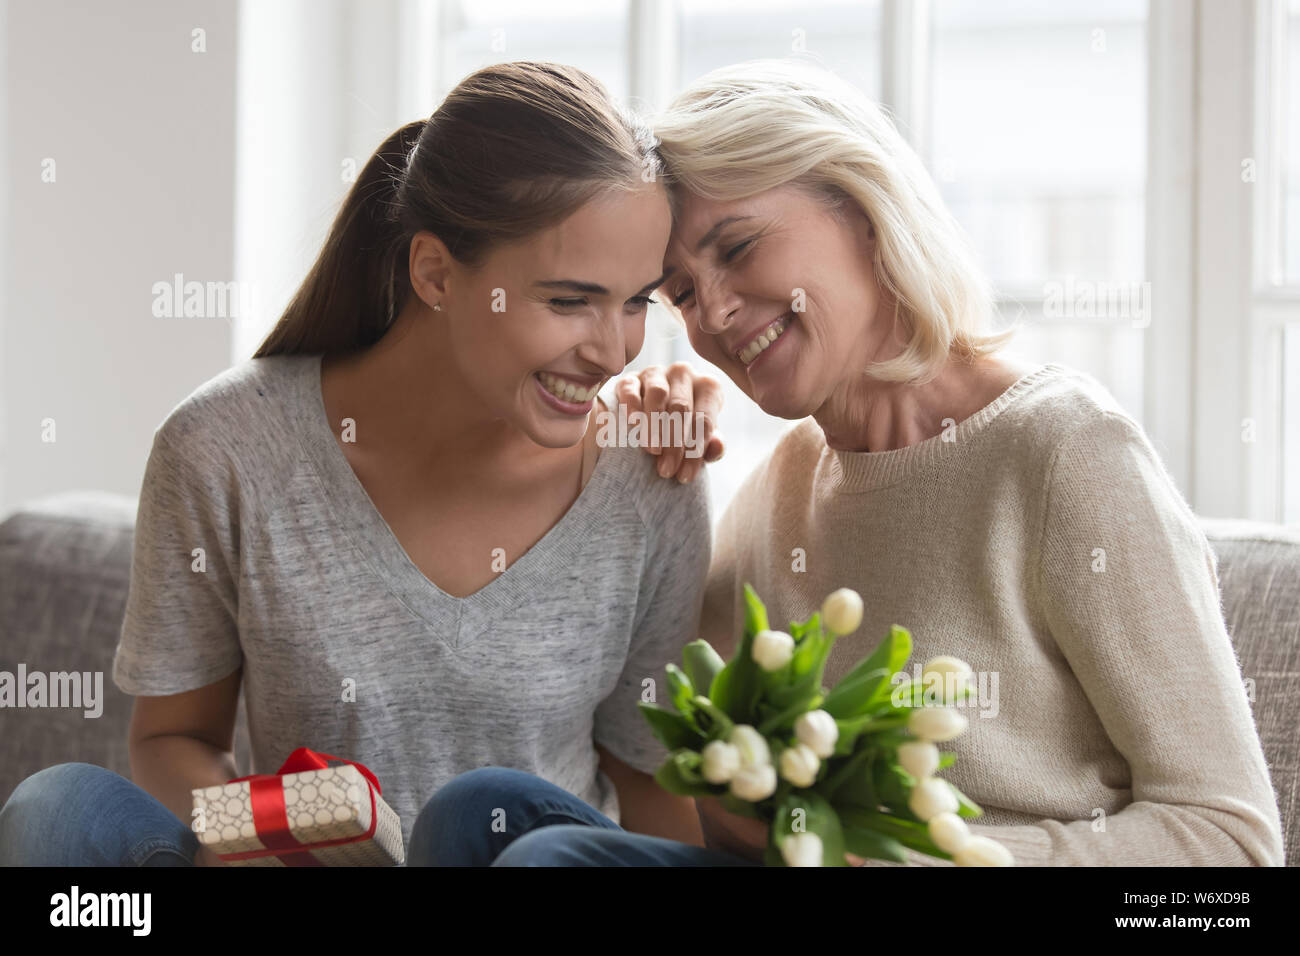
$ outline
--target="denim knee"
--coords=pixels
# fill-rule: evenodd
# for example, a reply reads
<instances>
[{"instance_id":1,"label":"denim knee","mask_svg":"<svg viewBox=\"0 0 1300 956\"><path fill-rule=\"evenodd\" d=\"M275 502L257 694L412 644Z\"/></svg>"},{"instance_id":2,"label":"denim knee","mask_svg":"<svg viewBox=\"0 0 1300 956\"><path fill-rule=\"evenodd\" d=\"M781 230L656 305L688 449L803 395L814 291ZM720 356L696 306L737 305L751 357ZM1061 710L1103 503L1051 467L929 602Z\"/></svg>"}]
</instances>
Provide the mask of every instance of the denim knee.
<instances>
[{"instance_id":1,"label":"denim knee","mask_svg":"<svg viewBox=\"0 0 1300 956\"><path fill-rule=\"evenodd\" d=\"M491 866L504 867L569 867L587 862L588 857L583 847L586 841L600 839L600 834L607 832L580 825L556 825L533 830L517 838L499 854Z\"/></svg>"},{"instance_id":2,"label":"denim knee","mask_svg":"<svg viewBox=\"0 0 1300 956\"><path fill-rule=\"evenodd\" d=\"M463 772L444 785L425 803L412 827L408 857L408 866L445 865L456 859L470 865L487 865L491 861L484 855L491 852L486 845L479 846L492 820L476 820L477 826L470 822L469 814L481 815L485 806L490 803L489 814L510 795L522 793L524 785L535 780L532 774L509 768L490 766Z\"/></svg>"},{"instance_id":3,"label":"denim knee","mask_svg":"<svg viewBox=\"0 0 1300 956\"><path fill-rule=\"evenodd\" d=\"M198 843L187 824L141 788L111 770L88 763L62 763L40 770L21 782L0 811L0 865L44 865L48 866L183 865L191 861Z\"/></svg>"},{"instance_id":4,"label":"denim knee","mask_svg":"<svg viewBox=\"0 0 1300 956\"><path fill-rule=\"evenodd\" d=\"M68 762L53 765L31 774L17 785L4 805L0 809L0 821L16 815L27 815L57 808L61 805L63 796L69 793L80 792L88 785L93 785L97 776L103 774L113 775L111 771L95 765L81 762Z\"/></svg>"},{"instance_id":5,"label":"denim knee","mask_svg":"<svg viewBox=\"0 0 1300 956\"><path fill-rule=\"evenodd\" d=\"M108 770L88 763L68 762L50 766L28 776L16 786L0 810L0 865L15 865L21 862L33 834L49 832L51 818L64 812L71 794L84 794L88 787L93 787L99 774L112 774Z\"/></svg>"}]
</instances>

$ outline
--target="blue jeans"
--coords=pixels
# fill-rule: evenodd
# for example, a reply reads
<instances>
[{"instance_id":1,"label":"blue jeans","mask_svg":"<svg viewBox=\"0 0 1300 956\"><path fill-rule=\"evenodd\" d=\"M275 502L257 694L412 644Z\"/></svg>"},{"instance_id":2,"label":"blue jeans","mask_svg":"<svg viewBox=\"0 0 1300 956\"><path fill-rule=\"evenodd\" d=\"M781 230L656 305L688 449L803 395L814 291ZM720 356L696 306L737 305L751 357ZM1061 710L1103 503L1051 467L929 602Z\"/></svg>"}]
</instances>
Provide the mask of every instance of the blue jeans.
<instances>
[{"instance_id":1,"label":"blue jeans","mask_svg":"<svg viewBox=\"0 0 1300 956\"><path fill-rule=\"evenodd\" d=\"M21 781L0 811L0 866L191 866L200 844L190 828L149 793L112 771L86 763L62 763L42 770Z\"/></svg>"},{"instance_id":2,"label":"blue jeans","mask_svg":"<svg viewBox=\"0 0 1300 956\"><path fill-rule=\"evenodd\" d=\"M532 774L508 768L485 767L460 774L441 788L424 806L413 827L407 863L413 866L740 866L756 865L739 857L672 840L629 832L572 794Z\"/></svg>"},{"instance_id":3,"label":"blue jeans","mask_svg":"<svg viewBox=\"0 0 1300 956\"><path fill-rule=\"evenodd\" d=\"M406 860L409 866L678 866L751 865L747 860L683 843L627 832L577 797L532 774L507 768L485 767L461 774L435 793L424 806L413 827ZM200 845L189 827L149 793L114 772L86 763L63 763L44 769L23 780L0 810L0 866L190 866Z\"/></svg>"}]
</instances>

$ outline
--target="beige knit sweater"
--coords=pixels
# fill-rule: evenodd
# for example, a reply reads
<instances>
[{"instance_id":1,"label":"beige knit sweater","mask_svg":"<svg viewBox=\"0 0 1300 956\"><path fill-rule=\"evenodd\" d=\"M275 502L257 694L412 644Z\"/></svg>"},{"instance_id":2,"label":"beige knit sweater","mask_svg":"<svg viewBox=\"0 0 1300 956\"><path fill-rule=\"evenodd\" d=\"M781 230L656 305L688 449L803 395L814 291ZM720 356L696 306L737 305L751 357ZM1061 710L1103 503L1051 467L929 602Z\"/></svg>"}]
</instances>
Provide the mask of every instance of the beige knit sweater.
<instances>
[{"instance_id":1,"label":"beige knit sweater","mask_svg":"<svg viewBox=\"0 0 1300 956\"><path fill-rule=\"evenodd\" d=\"M939 654L959 656L976 671L977 696L966 703L969 730L940 748L957 753L957 763L941 772L986 811L971 831L1003 842L1021 865L1283 865L1283 846L1278 808L1239 668L1221 612L1215 555L1142 430L1095 379L1058 365L1045 365L1024 376L989 405L943 434L901 449L872 453L831 451L813 418L795 424L743 485L719 521L703 614L702 635L729 656L740 627L742 583L755 586L775 627L808 617L834 588L859 590L866 605L861 628L836 643L825 673L828 688L876 646L893 623L909 628L915 646L908 670ZM912 865L952 865L908 851Z\"/></svg>"}]
</instances>

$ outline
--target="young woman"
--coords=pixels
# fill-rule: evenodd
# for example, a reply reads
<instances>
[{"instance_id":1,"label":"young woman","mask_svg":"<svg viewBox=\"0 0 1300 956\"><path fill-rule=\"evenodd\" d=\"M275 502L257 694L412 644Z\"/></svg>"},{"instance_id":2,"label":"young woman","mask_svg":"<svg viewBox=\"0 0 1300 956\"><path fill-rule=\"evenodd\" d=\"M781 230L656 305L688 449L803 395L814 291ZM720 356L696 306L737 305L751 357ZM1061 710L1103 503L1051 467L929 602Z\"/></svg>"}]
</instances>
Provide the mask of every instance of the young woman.
<instances>
[{"instance_id":1,"label":"young woman","mask_svg":"<svg viewBox=\"0 0 1300 956\"><path fill-rule=\"evenodd\" d=\"M743 623L742 585L752 583L775 621L805 620L832 590L847 586L861 592L867 609L860 629L836 642L824 680L830 687L897 623L912 629L915 662L948 653L968 662L979 677L981 698L947 777L986 810L970 833L1003 843L1019 865L1282 865L1284 854L1278 805L1220 606L1214 552L1142 429L1093 378L1057 365L1031 365L1002 352L1008 335L988 333L990 291L920 160L874 103L828 73L787 60L726 67L700 79L654 124L673 197L674 223L661 293L682 313L693 346L769 414L797 421L739 490L719 522L700 634L728 657ZM501 865L647 863L695 854L693 847L647 853L648 838L603 826L541 826L507 846L492 862ZM709 847L760 860L766 828L705 798L698 802ZM475 796L486 806L509 806L512 795L482 786ZM791 573L795 548L807 554L807 567ZM914 866L940 862L911 853Z\"/></svg>"},{"instance_id":2,"label":"young woman","mask_svg":"<svg viewBox=\"0 0 1300 956\"><path fill-rule=\"evenodd\" d=\"M660 480L651 458L635 447L597 447L596 392L640 351L650 293L661 281L671 216L646 131L613 105L598 82L574 68L542 63L512 63L483 69L464 80L428 120L405 125L378 149L345 200L320 256L281 319L253 358L213 378L178 405L156 431L140 498L129 597L113 675L120 689L137 696L130 734L132 781L88 764L60 764L23 781L0 812L0 863L184 865L218 862L190 831L191 790L234 778L233 731L241 688L247 709L255 772L272 772L301 745L361 762L374 771L401 823L410 863L433 863L435 848L411 839L419 811L440 786L465 770L491 765L529 776L540 808L552 794L572 794L625 827L699 843L694 807L659 790L650 776L663 756L636 709L645 685L694 638L710 548L707 484ZM518 814L505 822L514 834L538 822Z\"/></svg>"}]
</instances>

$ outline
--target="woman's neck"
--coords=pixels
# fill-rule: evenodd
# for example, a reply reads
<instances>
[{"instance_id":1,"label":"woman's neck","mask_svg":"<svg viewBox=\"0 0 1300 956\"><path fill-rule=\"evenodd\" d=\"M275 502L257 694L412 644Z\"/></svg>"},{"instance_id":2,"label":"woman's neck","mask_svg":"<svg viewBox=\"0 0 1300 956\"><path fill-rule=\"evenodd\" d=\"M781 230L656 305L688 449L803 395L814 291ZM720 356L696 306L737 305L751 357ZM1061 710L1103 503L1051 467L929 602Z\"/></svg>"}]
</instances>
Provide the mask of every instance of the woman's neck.
<instances>
[{"instance_id":1,"label":"woman's neck","mask_svg":"<svg viewBox=\"0 0 1300 956\"><path fill-rule=\"evenodd\" d=\"M991 355L972 364L950 356L937 377L922 385L882 382L862 372L843 384L813 416L823 431L829 448L853 452L878 452L904 448L929 439L969 417L994 400L1028 370L1028 365Z\"/></svg>"}]
</instances>

